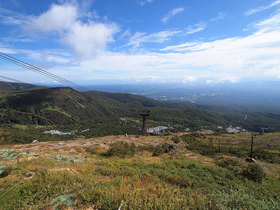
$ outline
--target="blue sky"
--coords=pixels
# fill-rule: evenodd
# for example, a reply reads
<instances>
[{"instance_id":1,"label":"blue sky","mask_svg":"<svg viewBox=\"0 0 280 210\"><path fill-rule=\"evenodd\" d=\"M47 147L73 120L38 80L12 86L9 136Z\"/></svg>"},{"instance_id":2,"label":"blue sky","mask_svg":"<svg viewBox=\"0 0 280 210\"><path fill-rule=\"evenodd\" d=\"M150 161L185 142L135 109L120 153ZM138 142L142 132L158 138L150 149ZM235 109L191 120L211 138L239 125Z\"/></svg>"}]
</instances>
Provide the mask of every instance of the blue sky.
<instances>
[{"instance_id":1,"label":"blue sky","mask_svg":"<svg viewBox=\"0 0 280 210\"><path fill-rule=\"evenodd\" d=\"M62 77L81 84L114 83L139 83L143 82L162 83L176 83L191 84L197 82L202 82L208 84L229 82L236 83L243 80L280 79L280 0L237 0L233 1L217 0L90 0L59 0L55 1L17 0L0 0L0 51L40 67ZM49 79L4 61L0 59L0 75L26 82L41 83L56 83Z\"/></svg>"}]
</instances>

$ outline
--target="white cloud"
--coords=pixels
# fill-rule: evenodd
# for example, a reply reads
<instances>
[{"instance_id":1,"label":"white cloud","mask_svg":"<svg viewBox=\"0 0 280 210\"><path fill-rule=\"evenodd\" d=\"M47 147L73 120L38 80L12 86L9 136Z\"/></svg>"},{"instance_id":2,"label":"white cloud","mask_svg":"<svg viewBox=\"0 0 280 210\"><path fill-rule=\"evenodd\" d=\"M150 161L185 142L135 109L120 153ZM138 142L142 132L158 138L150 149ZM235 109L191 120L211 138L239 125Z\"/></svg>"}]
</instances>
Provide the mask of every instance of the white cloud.
<instances>
[{"instance_id":1,"label":"white cloud","mask_svg":"<svg viewBox=\"0 0 280 210\"><path fill-rule=\"evenodd\" d=\"M185 76L182 81L182 83L187 84L194 82L194 81L198 80L198 78L193 76Z\"/></svg>"},{"instance_id":2,"label":"white cloud","mask_svg":"<svg viewBox=\"0 0 280 210\"><path fill-rule=\"evenodd\" d=\"M164 48L159 51L178 51L176 52L181 51L186 51L184 50L188 47L194 46L198 44L198 42L186 42L188 43L179 44L181 45L169 46Z\"/></svg>"},{"instance_id":3,"label":"white cloud","mask_svg":"<svg viewBox=\"0 0 280 210\"><path fill-rule=\"evenodd\" d=\"M24 53L30 58L39 62L43 60L53 63L57 63L62 66L55 66L50 70L59 75L68 78L75 78L74 81L96 80L94 79L106 80L109 74L111 79L120 80L146 80L166 82L179 81L187 83L202 80L208 81L208 83L215 83L228 81L233 82L237 82L243 78L266 77L271 77L280 78L280 14L278 13L255 24L255 32L243 37L233 37L212 41L197 41L181 43L177 45L168 46L162 49L158 53L138 50L129 53L125 52L114 52L106 51L106 45L113 40L113 36L119 28L112 23L95 22L91 20L82 23L80 11L75 5L64 4L66 5L53 5L48 11L37 17L33 17L28 19L33 25L33 29L39 31L44 35L55 34L60 42L66 45L74 51L79 57L86 57L96 55L95 59L82 59L77 63L73 63L73 57L68 54L64 54L60 51L48 51L42 52L36 51L18 50L2 44L0 44L0 50L9 53ZM129 42L127 46L137 47L144 43L163 43L176 35L189 34L204 30L208 21L214 21L214 18L203 23L197 24L180 31L167 30L156 33L148 34L138 32L131 36L129 29L120 37L130 37ZM53 12L64 8L69 12L64 13L68 18L62 17L55 23L54 23L57 12ZM224 15L220 15L215 19L221 19ZM44 26L44 21L52 21ZM59 6L61 8L51 9L55 6Z\"/></svg>"},{"instance_id":4,"label":"white cloud","mask_svg":"<svg viewBox=\"0 0 280 210\"><path fill-rule=\"evenodd\" d=\"M19 42L23 43L24 42L28 43L35 42L35 40L30 38L26 38L23 36L19 36L17 37L4 37L1 39L5 42Z\"/></svg>"},{"instance_id":5,"label":"white cloud","mask_svg":"<svg viewBox=\"0 0 280 210\"><path fill-rule=\"evenodd\" d=\"M79 59L87 59L92 57L105 50L108 43L114 41L113 36L118 30L117 24L111 23L98 23L91 20L85 23L79 20L79 17L82 16L77 5L71 4L67 4L59 5L53 4L49 10L37 17L33 17L30 25L28 26L36 30L44 32L56 33L59 36L60 42L66 44L77 55Z\"/></svg>"},{"instance_id":6,"label":"white cloud","mask_svg":"<svg viewBox=\"0 0 280 210\"><path fill-rule=\"evenodd\" d=\"M26 24L28 17L26 16L21 15L17 13L7 9L4 9L0 7L0 22L4 24L13 25L21 25Z\"/></svg>"},{"instance_id":7,"label":"white cloud","mask_svg":"<svg viewBox=\"0 0 280 210\"><path fill-rule=\"evenodd\" d=\"M147 78L152 75L155 80L164 81L168 82L173 81L190 82L202 79L211 83L218 83L227 81L235 83L244 78L254 78L275 77L280 78L280 32L279 28L271 27L270 30L265 30L261 27L258 27L255 33L244 37L233 37L214 41L204 42L189 42L174 46L170 46L162 49L166 53L154 53L148 52L135 54L117 53L110 53L100 54L95 60L83 62L77 68L84 71L88 71L88 74L94 73L94 69L105 70L108 72L119 72L114 76L116 79L125 78ZM277 21L276 16L263 21L270 23L262 27L274 26Z\"/></svg>"},{"instance_id":8,"label":"white cloud","mask_svg":"<svg viewBox=\"0 0 280 210\"><path fill-rule=\"evenodd\" d=\"M280 24L280 13L276 14L255 24L255 26L264 30L276 30L278 28L279 30Z\"/></svg>"},{"instance_id":9,"label":"white cloud","mask_svg":"<svg viewBox=\"0 0 280 210\"><path fill-rule=\"evenodd\" d=\"M278 5L280 5L280 0L275 0L277 1L274 1L270 4L268 5L255 8L247 10L244 14L248 16L249 15L255 14L256 13L261 12L268 9L272 8Z\"/></svg>"},{"instance_id":10,"label":"white cloud","mask_svg":"<svg viewBox=\"0 0 280 210\"><path fill-rule=\"evenodd\" d=\"M123 33L119 35L119 39L123 39L127 37L131 37L131 33L129 29L126 29Z\"/></svg>"},{"instance_id":11,"label":"white cloud","mask_svg":"<svg viewBox=\"0 0 280 210\"><path fill-rule=\"evenodd\" d=\"M140 5L143 6L148 3L150 3L154 1L155 0L142 0L141 2L140 0Z\"/></svg>"},{"instance_id":12,"label":"white cloud","mask_svg":"<svg viewBox=\"0 0 280 210\"><path fill-rule=\"evenodd\" d=\"M181 7L179 8L175 8L170 11L163 17L161 21L164 23L168 22L169 20L169 19L182 12L186 9Z\"/></svg>"},{"instance_id":13,"label":"white cloud","mask_svg":"<svg viewBox=\"0 0 280 210\"><path fill-rule=\"evenodd\" d=\"M114 23L108 23L96 22L90 19L89 18L86 22L80 21L86 17L90 18L84 7L81 9L77 4L71 3L59 4L52 4L50 8L45 12L38 16L25 16L16 14L10 10L0 9L0 21L5 24L19 25L21 27L25 30L26 34L37 34L34 39L45 38L54 41L58 41L70 48L79 59L87 59L92 57L105 50L108 43L114 41L113 36L119 30L117 25Z\"/></svg>"},{"instance_id":14,"label":"white cloud","mask_svg":"<svg viewBox=\"0 0 280 210\"><path fill-rule=\"evenodd\" d=\"M109 24L95 23L91 22L87 24L84 24L80 22L75 22L64 36L62 41L69 45L80 58L90 58L91 56L95 56L99 53L105 50L107 43L113 41L113 34L118 30L117 26L113 24Z\"/></svg>"},{"instance_id":15,"label":"white cloud","mask_svg":"<svg viewBox=\"0 0 280 210\"><path fill-rule=\"evenodd\" d=\"M171 31L165 30L167 31L163 31L146 35L145 33L137 32L132 36L130 38L129 43L125 46L132 46L139 47L141 43L161 43L168 40L173 36L179 33L181 33L181 31Z\"/></svg>"},{"instance_id":16,"label":"white cloud","mask_svg":"<svg viewBox=\"0 0 280 210\"><path fill-rule=\"evenodd\" d=\"M42 50L36 50L18 49L8 45L2 44L0 42L0 52L4 52L3 53L12 55L13 54L20 54L22 59L25 60L32 60L32 64L39 66L43 68L47 68L60 65L72 65L77 63L77 62L73 57L71 54L67 53L60 49Z\"/></svg>"},{"instance_id":17,"label":"white cloud","mask_svg":"<svg viewBox=\"0 0 280 210\"><path fill-rule=\"evenodd\" d=\"M199 23L188 27L186 30L186 35L188 35L199 32L205 30L206 26L206 24L204 23Z\"/></svg>"},{"instance_id":18,"label":"white cloud","mask_svg":"<svg viewBox=\"0 0 280 210\"><path fill-rule=\"evenodd\" d=\"M209 22L220 20L225 18L226 14L225 12L219 12L218 16L210 19Z\"/></svg>"},{"instance_id":19,"label":"white cloud","mask_svg":"<svg viewBox=\"0 0 280 210\"><path fill-rule=\"evenodd\" d=\"M239 77L235 75L223 74L220 76L219 76L212 80L207 80L206 83L209 84L215 84L227 82L236 83L241 79Z\"/></svg>"},{"instance_id":20,"label":"white cloud","mask_svg":"<svg viewBox=\"0 0 280 210\"><path fill-rule=\"evenodd\" d=\"M78 16L78 8L75 6L70 4L58 5L53 4L50 9L46 12L37 17L33 17L31 22L32 26L29 27L31 27L39 30L48 32L59 31L67 29L77 20Z\"/></svg>"}]
</instances>

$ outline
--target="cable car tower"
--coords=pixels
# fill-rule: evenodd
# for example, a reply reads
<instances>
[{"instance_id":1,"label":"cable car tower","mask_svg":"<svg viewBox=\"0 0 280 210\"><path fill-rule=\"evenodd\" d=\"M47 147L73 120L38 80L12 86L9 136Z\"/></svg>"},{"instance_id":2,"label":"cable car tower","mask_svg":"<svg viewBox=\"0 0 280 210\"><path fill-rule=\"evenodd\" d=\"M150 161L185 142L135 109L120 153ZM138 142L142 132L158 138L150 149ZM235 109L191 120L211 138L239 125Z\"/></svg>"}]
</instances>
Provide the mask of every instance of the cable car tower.
<instances>
[{"instance_id":1,"label":"cable car tower","mask_svg":"<svg viewBox=\"0 0 280 210\"><path fill-rule=\"evenodd\" d=\"M150 116L150 111L148 110L143 110L141 111L140 112L140 116L144 117L143 118L142 129L142 134L143 136L146 135L147 131L146 126L146 117Z\"/></svg>"}]
</instances>

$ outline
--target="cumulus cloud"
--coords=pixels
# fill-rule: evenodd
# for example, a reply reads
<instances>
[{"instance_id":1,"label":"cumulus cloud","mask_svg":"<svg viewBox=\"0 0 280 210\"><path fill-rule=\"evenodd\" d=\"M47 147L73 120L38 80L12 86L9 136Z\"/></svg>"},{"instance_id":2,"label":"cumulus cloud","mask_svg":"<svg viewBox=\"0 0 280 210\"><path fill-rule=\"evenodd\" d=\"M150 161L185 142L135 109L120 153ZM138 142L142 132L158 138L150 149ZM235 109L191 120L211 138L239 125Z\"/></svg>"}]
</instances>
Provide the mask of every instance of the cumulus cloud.
<instances>
[{"instance_id":1,"label":"cumulus cloud","mask_svg":"<svg viewBox=\"0 0 280 210\"><path fill-rule=\"evenodd\" d=\"M249 15L255 14L256 13L261 12L263 11L274 7L280 5L280 0L275 0L277 1L273 1L271 4L255 8L247 10L244 14L248 16Z\"/></svg>"},{"instance_id":2,"label":"cumulus cloud","mask_svg":"<svg viewBox=\"0 0 280 210\"><path fill-rule=\"evenodd\" d=\"M215 83L228 81L233 83L245 78L249 78L280 77L280 62L279 58L280 52L280 32L279 27L275 27L279 21L277 14L256 24L256 31L248 36L242 37L234 37L212 41L204 42L187 42L179 45L169 46L163 49L164 53L161 52L155 53L148 52L135 54L117 53L112 53L100 54L95 60L83 62L79 68L90 72L96 69L103 69L110 72L118 72L119 76L115 78L146 78L151 75L156 79L167 82L173 81L190 82L202 79L211 83Z\"/></svg>"},{"instance_id":3,"label":"cumulus cloud","mask_svg":"<svg viewBox=\"0 0 280 210\"><path fill-rule=\"evenodd\" d=\"M116 26L114 25L98 23L93 23L91 22L87 24L84 24L79 22L75 22L64 36L64 38L63 42L64 42L68 45L74 50L76 54L83 58L87 58L91 56L95 56L100 52L104 51L108 42L114 41L113 38L113 34L118 30Z\"/></svg>"},{"instance_id":4,"label":"cumulus cloud","mask_svg":"<svg viewBox=\"0 0 280 210\"><path fill-rule=\"evenodd\" d=\"M185 8L179 7L180 8L175 8L168 12L161 20L163 23L167 23L169 20L169 19L182 12L186 9Z\"/></svg>"},{"instance_id":5,"label":"cumulus cloud","mask_svg":"<svg viewBox=\"0 0 280 210\"><path fill-rule=\"evenodd\" d=\"M37 17L33 17L32 20L32 27L39 30L48 32L57 31L62 31L71 27L71 23L72 25L78 18L78 9L76 6L68 4L63 4L65 5L52 5L50 9L44 13Z\"/></svg>"},{"instance_id":6,"label":"cumulus cloud","mask_svg":"<svg viewBox=\"0 0 280 210\"><path fill-rule=\"evenodd\" d=\"M59 37L59 41L67 46L72 49L76 56L80 59L85 59L90 58L105 50L108 43L114 41L113 36L118 30L117 24L111 23L102 23L91 20L84 22L80 21L81 13L78 6L74 4L70 4L66 3L61 5L53 4L49 10L39 16L31 17L29 23L26 27L29 30L43 32L48 36L50 34L54 34Z\"/></svg>"},{"instance_id":7,"label":"cumulus cloud","mask_svg":"<svg viewBox=\"0 0 280 210\"><path fill-rule=\"evenodd\" d=\"M243 78L266 77L280 78L280 13L273 15L254 24L254 32L246 36L238 37L237 36L213 41L202 41L184 42L177 45L166 46L157 52L141 51L134 53L106 51L106 45L114 40L113 37L118 28L114 23L108 23L96 22L92 20L82 21L80 9L76 5L70 4L58 5L54 4L44 13L39 16L33 17L28 17L28 26L44 35L57 37L60 42L66 45L70 48L80 57L90 57L96 55L95 59L83 59L78 63L70 63L72 58L71 55L64 55L59 52L47 52L44 54L16 50L0 43L0 50L9 53L24 53L41 62L42 58L50 62L58 62L65 65L61 68L56 67L52 69L57 75L67 75L66 77L73 78L77 81L100 79L107 79L109 74L112 79L125 79L129 80L134 78L147 80L167 82L176 81L187 83L193 82L199 80L203 80L209 83L226 82L224 81L237 82ZM144 43L163 43L175 36L191 34L205 29L207 23L225 17L222 14L217 17L203 23L196 24L181 30L167 30L150 34L137 32L132 35L129 30L125 31L120 37L130 38L127 46L137 47ZM55 21L59 13L65 14ZM87 74L87 78L83 77Z\"/></svg>"}]
</instances>

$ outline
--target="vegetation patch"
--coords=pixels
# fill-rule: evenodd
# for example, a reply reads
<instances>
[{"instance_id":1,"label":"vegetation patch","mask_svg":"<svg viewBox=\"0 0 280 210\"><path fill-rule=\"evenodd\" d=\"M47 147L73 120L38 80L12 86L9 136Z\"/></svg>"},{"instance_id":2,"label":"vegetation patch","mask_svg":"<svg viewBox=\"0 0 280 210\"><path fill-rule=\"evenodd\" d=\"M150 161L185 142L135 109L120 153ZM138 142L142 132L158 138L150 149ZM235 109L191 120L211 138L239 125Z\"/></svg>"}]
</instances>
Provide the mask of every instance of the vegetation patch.
<instances>
[{"instance_id":1,"label":"vegetation patch","mask_svg":"<svg viewBox=\"0 0 280 210\"><path fill-rule=\"evenodd\" d=\"M242 175L246 178L247 178L253 181L261 183L266 176L265 172L264 171L260 165L253 163L252 164L248 164L248 166L242 171Z\"/></svg>"},{"instance_id":2,"label":"vegetation patch","mask_svg":"<svg viewBox=\"0 0 280 210\"><path fill-rule=\"evenodd\" d=\"M6 170L8 165L17 165L9 170L7 174L0 179L0 203L2 209L88 209L118 209L121 205L123 209L260 209L278 209L280 204L280 179L276 177L279 172L279 164L259 161L258 166L246 163L241 159L231 155L215 155L215 159L202 156L190 156L191 153L178 156L171 155L181 149L181 145L167 143L167 137L143 137L135 138L131 137L130 142L134 140L136 145L122 141L127 137L119 136L117 137L105 137L88 140L78 140L74 142L64 142L56 149L49 147L59 144L37 144L23 145L20 154L26 156L18 161L14 158L10 159L1 159L2 168ZM204 143L212 141L213 147L217 147L215 136L195 134L191 136ZM72 160L69 154L75 148L75 157L81 159L81 161ZM152 156L152 154L157 147L164 155ZM106 152L104 151L107 145L97 145L114 141ZM14 151L12 144L8 149L0 149L4 152ZM135 146L141 143L146 146ZM264 176L263 168L267 171ZM171 151L169 145L173 145ZM41 152L39 148L45 148Z\"/></svg>"},{"instance_id":3,"label":"vegetation patch","mask_svg":"<svg viewBox=\"0 0 280 210\"><path fill-rule=\"evenodd\" d=\"M136 147L134 143L128 144L130 143L122 142L117 142L112 144L110 149L106 152L102 154L102 155L106 157L110 157L115 156L123 158L127 157L131 157L135 155L136 149Z\"/></svg>"}]
</instances>

